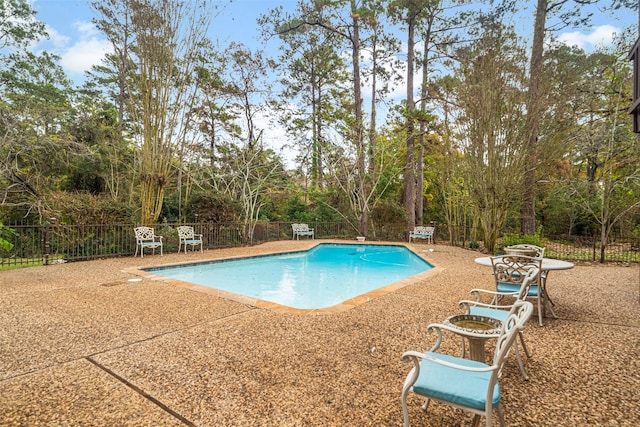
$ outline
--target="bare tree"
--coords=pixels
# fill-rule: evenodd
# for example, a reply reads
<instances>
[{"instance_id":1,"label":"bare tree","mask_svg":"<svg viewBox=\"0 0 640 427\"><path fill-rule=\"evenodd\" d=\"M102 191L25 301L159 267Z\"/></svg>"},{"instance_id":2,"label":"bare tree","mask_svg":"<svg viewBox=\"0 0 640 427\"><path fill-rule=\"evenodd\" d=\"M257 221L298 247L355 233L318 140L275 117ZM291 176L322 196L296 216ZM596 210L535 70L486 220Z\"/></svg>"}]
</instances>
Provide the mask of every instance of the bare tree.
<instances>
[{"instance_id":1,"label":"bare tree","mask_svg":"<svg viewBox=\"0 0 640 427\"><path fill-rule=\"evenodd\" d=\"M134 72L126 75L126 92L128 96L128 109L133 122L133 134L141 147L138 167L140 180L141 223L151 224L157 221L161 212L165 190L173 174L173 159L187 135L190 124L188 113L191 106L189 101L197 88L194 82L194 71L199 62L199 53L204 46L210 19L206 0L199 2L176 2L169 0L128 0L125 6L130 17L130 33L133 47L128 49L130 61L136 66ZM98 11L104 21L119 19L119 2L104 4ZM122 43L128 42L128 38L122 38Z\"/></svg>"},{"instance_id":2,"label":"bare tree","mask_svg":"<svg viewBox=\"0 0 640 427\"><path fill-rule=\"evenodd\" d=\"M464 153L465 184L483 229L485 247L492 252L506 219L509 207L521 184L526 162L525 141L523 134L524 93L522 87L525 80L522 47L517 44L515 34L506 30L501 24L486 22L480 39L471 46L458 52L461 64L457 74L461 79L455 90L458 104L462 110L457 122L457 135Z\"/></svg>"}]
</instances>

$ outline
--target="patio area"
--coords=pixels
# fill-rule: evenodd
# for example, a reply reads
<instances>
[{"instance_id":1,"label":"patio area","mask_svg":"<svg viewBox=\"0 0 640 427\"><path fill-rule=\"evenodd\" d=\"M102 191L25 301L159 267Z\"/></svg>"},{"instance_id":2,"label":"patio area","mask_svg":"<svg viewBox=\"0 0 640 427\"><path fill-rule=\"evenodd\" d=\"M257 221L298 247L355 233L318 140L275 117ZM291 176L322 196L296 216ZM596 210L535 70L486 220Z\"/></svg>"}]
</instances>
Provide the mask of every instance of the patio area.
<instances>
[{"instance_id":1,"label":"patio area","mask_svg":"<svg viewBox=\"0 0 640 427\"><path fill-rule=\"evenodd\" d=\"M276 241L250 247L148 256L106 259L0 272L0 426L64 425L117 426L402 426L400 390L411 365L400 360L404 350L428 350L436 340L425 326L461 312L457 301L468 298L471 287L493 288L492 271L473 262L480 253L450 246L415 243L407 246L439 268L426 277L349 310L319 315L303 315L269 310L151 278L130 283L132 268L310 248L323 240ZM578 264L571 270L550 272L548 285L558 319L547 318L543 328L530 320L524 333L534 358L525 361L531 380L524 383L512 354L506 363L502 385L506 423L511 426L572 426L584 425L635 426L640 425L640 266ZM412 426L470 426L472 415L435 402L424 415L418 397L413 395L409 407ZM459 354L460 338L447 334L443 347L449 354Z\"/></svg>"}]
</instances>

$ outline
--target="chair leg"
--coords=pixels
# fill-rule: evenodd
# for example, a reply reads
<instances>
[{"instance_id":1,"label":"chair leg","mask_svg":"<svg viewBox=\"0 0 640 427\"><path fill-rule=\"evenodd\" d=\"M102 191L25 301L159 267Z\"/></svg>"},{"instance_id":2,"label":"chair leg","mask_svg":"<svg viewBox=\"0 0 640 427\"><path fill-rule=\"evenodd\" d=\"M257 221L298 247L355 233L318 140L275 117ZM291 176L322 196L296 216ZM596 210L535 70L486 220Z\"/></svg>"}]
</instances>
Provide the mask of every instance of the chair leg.
<instances>
[{"instance_id":1,"label":"chair leg","mask_svg":"<svg viewBox=\"0 0 640 427\"><path fill-rule=\"evenodd\" d=\"M502 406L499 402L497 406L497 411L498 417L500 424L501 427L504 427L505 425L504 414L502 408Z\"/></svg>"},{"instance_id":2,"label":"chair leg","mask_svg":"<svg viewBox=\"0 0 640 427\"><path fill-rule=\"evenodd\" d=\"M540 294L539 293L537 300L537 304L539 321L539 325L542 326L544 325L543 320L543 311L542 306L543 308L542 300L543 296Z\"/></svg>"},{"instance_id":3,"label":"chair leg","mask_svg":"<svg viewBox=\"0 0 640 427\"><path fill-rule=\"evenodd\" d=\"M524 366L517 344L513 347L515 347L515 352L517 363L522 374L525 380L529 381L529 377Z\"/></svg>"},{"instance_id":4,"label":"chair leg","mask_svg":"<svg viewBox=\"0 0 640 427\"><path fill-rule=\"evenodd\" d=\"M407 396L404 392L401 397L402 405L403 418L404 422L404 427L410 427L409 417L407 405Z\"/></svg>"},{"instance_id":5,"label":"chair leg","mask_svg":"<svg viewBox=\"0 0 640 427\"><path fill-rule=\"evenodd\" d=\"M479 425L480 420L481 416L477 414L475 414L472 423L472 427L478 427ZM491 425L490 416L489 414L487 417L487 426L489 426Z\"/></svg>"},{"instance_id":6,"label":"chair leg","mask_svg":"<svg viewBox=\"0 0 640 427\"><path fill-rule=\"evenodd\" d=\"M553 309L553 303L550 299L547 293L545 288L543 288L543 293L542 293L544 300L543 298L543 303L544 307L549 309L553 318L557 318L557 316L554 310Z\"/></svg>"},{"instance_id":7,"label":"chair leg","mask_svg":"<svg viewBox=\"0 0 640 427\"><path fill-rule=\"evenodd\" d=\"M522 331L520 331L519 334L521 343L525 353L528 358L530 358L532 357L528 350L524 340L524 335Z\"/></svg>"}]
</instances>

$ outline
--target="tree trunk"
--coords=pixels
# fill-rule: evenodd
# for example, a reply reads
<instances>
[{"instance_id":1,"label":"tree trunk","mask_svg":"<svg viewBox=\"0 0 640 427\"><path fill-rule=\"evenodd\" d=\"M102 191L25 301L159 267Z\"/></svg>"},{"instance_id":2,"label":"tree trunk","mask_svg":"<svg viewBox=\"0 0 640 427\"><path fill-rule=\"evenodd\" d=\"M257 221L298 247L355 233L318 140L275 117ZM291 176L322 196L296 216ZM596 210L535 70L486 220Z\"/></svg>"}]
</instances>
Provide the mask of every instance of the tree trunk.
<instances>
[{"instance_id":1,"label":"tree trunk","mask_svg":"<svg viewBox=\"0 0 640 427\"><path fill-rule=\"evenodd\" d=\"M415 30L414 21L411 17L408 23L407 84L407 119L406 128L407 132L406 151L407 149L404 176L404 203L407 216L407 226L410 231L415 227L415 200L416 196L415 191L415 153L415 137L414 132L415 128L413 115L414 103L413 95L414 53L414 34Z\"/></svg>"},{"instance_id":2,"label":"tree trunk","mask_svg":"<svg viewBox=\"0 0 640 427\"><path fill-rule=\"evenodd\" d=\"M359 20L355 0L351 0L351 6L353 23L352 46L353 75L354 105L354 116L355 121L354 125L353 134L354 142L356 146L357 157L356 162L358 185L358 204L360 211L360 232L362 236L366 236L367 230L367 222L368 218L366 214L367 207L365 182L366 178L366 169L364 140L362 108L361 80L359 63L360 59Z\"/></svg>"},{"instance_id":3,"label":"tree trunk","mask_svg":"<svg viewBox=\"0 0 640 427\"><path fill-rule=\"evenodd\" d=\"M525 171L523 183L523 197L521 211L521 233L531 235L536 233L535 210L536 186L536 173L537 159L536 152L539 133L540 111L540 80L542 69L545 28L548 0L538 0L534 26L534 33L530 69L527 109L527 127L529 134L527 147L529 159Z\"/></svg>"}]
</instances>

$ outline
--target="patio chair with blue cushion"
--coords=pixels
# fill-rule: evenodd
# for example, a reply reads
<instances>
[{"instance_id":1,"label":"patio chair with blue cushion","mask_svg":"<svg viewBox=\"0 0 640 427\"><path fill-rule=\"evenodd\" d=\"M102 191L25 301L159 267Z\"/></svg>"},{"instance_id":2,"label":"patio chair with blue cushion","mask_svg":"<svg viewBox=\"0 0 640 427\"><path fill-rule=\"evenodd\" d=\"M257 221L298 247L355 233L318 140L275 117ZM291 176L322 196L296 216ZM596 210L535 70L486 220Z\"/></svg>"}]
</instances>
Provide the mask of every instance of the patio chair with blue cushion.
<instances>
[{"instance_id":1,"label":"patio chair with blue cushion","mask_svg":"<svg viewBox=\"0 0 640 427\"><path fill-rule=\"evenodd\" d=\"M493 301L494 305L498 303L502 296L509 295L518 294L520 291L527 272L532 268L536 268L540 271L535 282L530 284L527 294L527 299L536 299L539 322L541 327L543 324L544 308L546 304L542 273L542 258L519 255L505 255L499 256L491 257L494 278L496 283L496 294Z\"/></svg>"},{"instance_id":2,"label":"patio chair with blue cushion","mask_svg":"<svg viewBox=\"0 0 640 427\"><path fill-rule=\"evenodd\" d=\"M517 244L504 248L507 254L516 255L524 255L533 257L538 258L544 258L546 249L547 248L531 244ZM546 290L547 271L543 270L542 269L540 278L542 287ZM547 294L545 294L546 301L547 301L553 305L553 303Z\"/></svg>"},{"instance_id":3,"label":"patio chair with blue cushion","mask_svg":"<svg viewBox=\"0 0 640 427\"><path fill-rule=\"evenodd\" d=\"M178 252L180 252L182 246L184 245L184 249L185 255L187 252L187 247L188 245L195 249L195 246L200 246L200 251L203 252L203 245L202 234L195 234L194 227L190 226L178 226L177 230L179 238L179 243Z\"/></svg>"},{"instance_id":4,"label":"patio chair with blue cushion","mask_svg":"<svg viewBox=\"0 0 640 427\"><path fill-rule=\"evenodd\" d=\"M508 255L522 255L534 257L539 258L544 258L545 249L546 248L531 244L518 244L510 246L504 248Z\"/></svg>"},{"instance_id":5,"label":"patio chair with blue cushion","mask_svg":"<svg viewBox=\"0 0 640 427\"><path fill-rule=\"evenodd\" d=\"M480 289L473 289L469 292L477 299L475 301L467 300L460 301L459 304L465 310L465 314L488 317L505 322L515 303L510 305L500 305L493 303L482 303L482 296L487 295L493 300L496 295L495 291ZM540 271L536 266L527 271L519 291L511 295L518 301L526 300L531 284L537 282ZM529 378L519 352L517 342L515 345L515 353L518 365L524 378L528 380ZM525 344L523 331L519 331L520 342L527 357L532 357ZM463 357L465 357L465 344L463 339Z\"/></svg>"},{"instance_id":6,"label":"patio chair with blue cushion","mask_svg":"<svg viewBox=\"0 0 640 427\"><path fill-rule=\"evenodd\" d=\"M141 226L134 228L134 231L136 239L136 251L133 257L137 256L138 249L140 248L141 256L143 258L145 248L151 248L153 254L155 254L155 250L158 246L160 249L160 254L162 257L163 244L162 240L164 236L155 235L154 228Z\"/></svg>"},{"instance_id":7,"label":"patio chair with blue cushion","mask_svg":"<svg viewBox=\"0 0 640 427\"><path fill-rule=\"evenodd\" d=\"M477 425L482 415L486 418L486 426L491 427L493 423L493 410L496 409L501 427L505 425L501 401L501 391L499 382L503 365L511 346L533 312L533 305L526 301L518 301L502 325L495 348L493 360L491 365L481 362L448 355L436 352L442 343L442 328L432 328L439 334L436 343L428 352L407 351L403 355L403 360L414 363L402 387L401 400L405 427L410 426L407 398L410 392L427 398L422 408L426 412L431 399L474 413L473 425Z\"/></svg>"}]
</instances>

